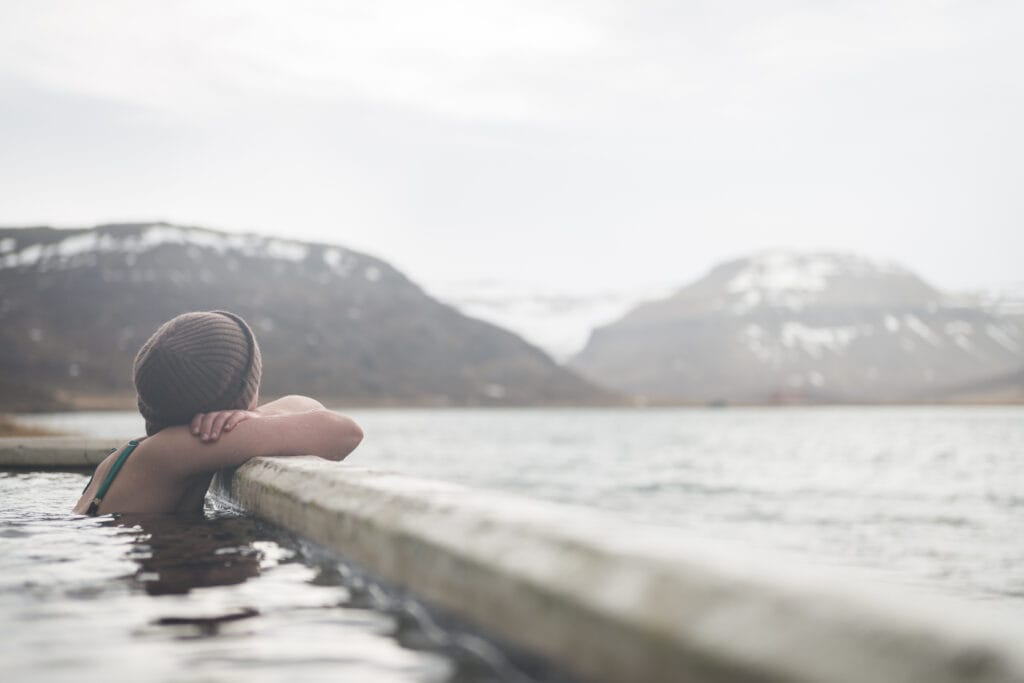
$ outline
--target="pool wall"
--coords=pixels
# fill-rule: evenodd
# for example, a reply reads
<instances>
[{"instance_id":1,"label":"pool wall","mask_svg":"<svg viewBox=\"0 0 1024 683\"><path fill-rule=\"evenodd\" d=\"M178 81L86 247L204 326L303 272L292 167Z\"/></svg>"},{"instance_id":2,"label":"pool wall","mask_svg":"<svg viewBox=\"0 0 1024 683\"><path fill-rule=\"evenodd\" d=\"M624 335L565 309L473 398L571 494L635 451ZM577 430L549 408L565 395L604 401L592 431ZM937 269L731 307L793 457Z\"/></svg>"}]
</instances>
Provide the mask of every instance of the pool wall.
<instances>
[{"instance_id":1,"label":"pool wall","mask_svg":"<svg viewBox=\"0 0 1024 683\"><path fill-rule=\"evenodd\" d=\"M614 682L651 681L907 681L1024 681L1023 624L975 603L919 594L899 595L893 585L873 583L843 571L764 557L764 553L690 540L681 530L626 523L612 514L302 457L257 459L217 479L214 492L262 517L333 549L377 575L515 645L542 656L586 680ZM108 443L83 456L83 441L75 440L62 452L60 440L22 439L19 449L0 438L0 465L70 466L104 457Z\"/></svg>"},{"instance_id":2,"label":"pool wall","mask_svg":"<svg viewBox=\"0 0 1024 683\"><path fill-rule=\"evenodd\" d=\"M0 466L34 468L59 467L73 468L78 467L92 467L100 462L108 455L111 448L121 445L124 441L79 437L60 437L0 437Z\"/></svg>"}]
</instances>

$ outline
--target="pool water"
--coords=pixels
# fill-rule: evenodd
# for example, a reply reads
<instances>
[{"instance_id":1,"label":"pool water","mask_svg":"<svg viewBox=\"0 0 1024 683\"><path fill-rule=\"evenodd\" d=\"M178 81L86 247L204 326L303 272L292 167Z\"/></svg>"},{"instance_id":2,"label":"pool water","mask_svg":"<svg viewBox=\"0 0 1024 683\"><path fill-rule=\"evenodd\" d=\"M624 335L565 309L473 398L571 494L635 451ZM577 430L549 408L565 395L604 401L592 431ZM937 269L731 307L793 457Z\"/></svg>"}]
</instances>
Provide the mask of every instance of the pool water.
<instances>
[{"instance_id":1,"label":"pool water","mask_svg":"<svg viewBox=\"0 0 1024 683\"><path fill-rule=\"evenodd\" d=\"M84 473L0 471L0 630L0 677L5 681L258 681L449 682L564 680L552 673L520 665L489 641L461 630L439 626L435 617L413 600L381 588L345 563L291 535L210 501L204 516L194 518L159 516L79 517L68 512L88 479Z\"/></svg>"},{"instance_id":2,"label":"pool water","mask_svg":"<svg viewBox=\"0 0 1024 683\"><path fill-rule=\"evenodd\" d=\"M754 553L761 549L792 554L795 560L878 571L883 580L917 585L1002 607L1024 617L1024 406L849 406L788 408L542 409L379 409L350 411L367 435L347 463L601 509L628 520L674 527L683 535L731 542ZM138 412L86 412L23 416L17 419L34 426L106 438L139 435L144 429Z\"/></svg>"}]
</instances>

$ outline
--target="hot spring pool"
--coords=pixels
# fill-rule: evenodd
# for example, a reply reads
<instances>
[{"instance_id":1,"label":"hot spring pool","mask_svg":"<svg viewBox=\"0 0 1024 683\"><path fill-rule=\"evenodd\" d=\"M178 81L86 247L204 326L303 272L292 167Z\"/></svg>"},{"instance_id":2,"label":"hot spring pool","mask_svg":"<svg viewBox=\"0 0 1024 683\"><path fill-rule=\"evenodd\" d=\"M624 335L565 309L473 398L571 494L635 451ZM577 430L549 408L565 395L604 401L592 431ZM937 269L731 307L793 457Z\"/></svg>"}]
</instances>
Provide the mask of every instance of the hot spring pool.
<instances>
[{"instance_id":1,"label":"hot spring pool","mask_svg":"<svg viewBox=\"0 0 1024 683\"><path fill-rule=\"evenodd\" d=\"M0 471L0 611L2 678L6 681L265 681L430 682L465 683L488 681L566 681L563 677L521 658L512 658L489 641L449 625L444 627L415 601L383 589L339 560L291 535L211 502L204 517L131 516L87 518L68 514L88 476L77 472Z\"/></svg>"}]
</instances>

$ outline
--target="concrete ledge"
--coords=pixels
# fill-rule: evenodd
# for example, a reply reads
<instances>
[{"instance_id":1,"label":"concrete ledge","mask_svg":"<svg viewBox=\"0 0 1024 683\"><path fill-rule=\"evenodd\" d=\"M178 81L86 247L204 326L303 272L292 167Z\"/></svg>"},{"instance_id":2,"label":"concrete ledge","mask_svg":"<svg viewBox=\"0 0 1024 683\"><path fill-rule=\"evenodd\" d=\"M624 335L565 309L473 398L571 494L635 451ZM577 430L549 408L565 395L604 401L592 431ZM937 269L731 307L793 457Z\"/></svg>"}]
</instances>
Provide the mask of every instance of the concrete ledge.
<instances>
[{"instance_id":1,"label":"concrete ledge","mask_svg":"<svg viewBox=\"0 0 1024 683\"><path fill-rule=\"evenodd\" d=\"M689 542L677 531L626 524L607 514L337 464L311 458L257 459L217 481L217 491L260 516L336 550L383 577L521 647L547 657L585 679L620 683L668 681L889 682L1024 681L1022 624L988 614L972 603L893 596L876 586L859 584L848 576L773 564L760 556Z\"/></svg>"},{"instance_id":2,"label":"concrete ledge","mask_svg":"<svg viewBox=\"0 0 1024 683\"><path fill-rule=\"evenodd\" d=\"M71 436L59 437L0 437L0 467L38 468L81 467L93 467L100 462L108 455L111 448L121 445L121 441Z\"/></svg>"}]
</instances>

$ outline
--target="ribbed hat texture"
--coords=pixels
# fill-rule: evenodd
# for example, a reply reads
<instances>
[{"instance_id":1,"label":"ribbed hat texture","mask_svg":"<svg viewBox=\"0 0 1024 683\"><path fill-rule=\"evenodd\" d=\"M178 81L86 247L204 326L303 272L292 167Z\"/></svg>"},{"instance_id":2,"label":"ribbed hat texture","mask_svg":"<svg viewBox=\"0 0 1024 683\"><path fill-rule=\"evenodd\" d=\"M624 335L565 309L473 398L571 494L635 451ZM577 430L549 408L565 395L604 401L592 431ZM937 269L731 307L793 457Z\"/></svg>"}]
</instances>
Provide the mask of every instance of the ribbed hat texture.
<instances>
[{"instance_id":1,"label":"ribbed hat texture","mask_svg":"<svg viewBox=\"0 0 1024 683\"><path fill-rule=\"evenodd\" d=\"M139 410L145 420L147 434L151 435L168 426L187 424L196 413L220 410L248 408L258 391L262 368L261 353L250 328L240 316L224 311L184 313L163 324L144 344L135 358L133 370Z\"/></svg>"}]
</instances>

